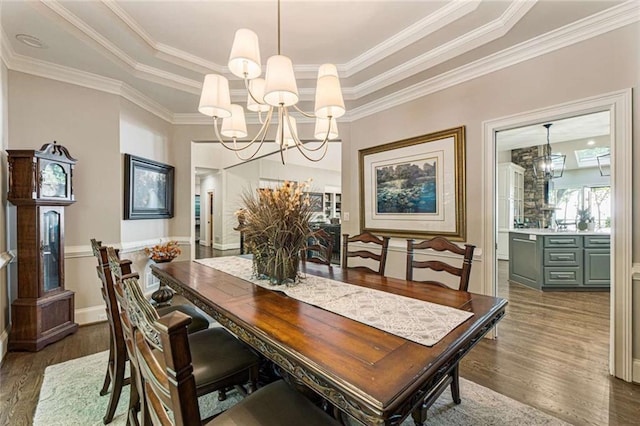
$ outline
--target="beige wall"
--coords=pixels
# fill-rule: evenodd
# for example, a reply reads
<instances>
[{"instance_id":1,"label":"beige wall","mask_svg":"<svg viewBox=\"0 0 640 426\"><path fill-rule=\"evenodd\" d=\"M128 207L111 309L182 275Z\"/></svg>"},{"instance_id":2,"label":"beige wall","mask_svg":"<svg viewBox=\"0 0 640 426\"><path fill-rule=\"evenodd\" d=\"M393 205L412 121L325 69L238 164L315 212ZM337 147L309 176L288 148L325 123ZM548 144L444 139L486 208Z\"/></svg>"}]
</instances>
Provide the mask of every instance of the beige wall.
<instances>
[{"instance_id":1,"label":"beige wall","mask_svg":"<svg viewBox=\"0 0 640 426\"><path fill-rule=\"evenodd\" d=\"M634 88L634 105L639 105L638 89L640 72L638 43L640 32L640 25L635 24L458 85L352 123L349 143L343 145L343 212L350 212L350 221L343 222L345 231L351 233L359 232L359 217L358 150L364 148L462 125L466 125L466 143L467 241L481 247L483 242L481 213L483 200L482 177L484 173L482 150L482 122L488 120L627 88ZM640 198L634 190L634 207L633 222L635 230L633 241L633 260L640 262ZM637 286L634 297L634 358L640 358L640 306ZM391 251L387 268L390 275L400 276L404 275L404 260L401 254ZM634 113L634 125L636 129L640 128L638 114ZM640 149L634 152L635 163L640 162ZM640 187L639 176L634 176L634 187ZM474 267L474 282L482 278ZM638 131L634 135L634 146L638 146ZM480 285L473 284L471 290L479 291Z\"/></svg>"}]
</instances>

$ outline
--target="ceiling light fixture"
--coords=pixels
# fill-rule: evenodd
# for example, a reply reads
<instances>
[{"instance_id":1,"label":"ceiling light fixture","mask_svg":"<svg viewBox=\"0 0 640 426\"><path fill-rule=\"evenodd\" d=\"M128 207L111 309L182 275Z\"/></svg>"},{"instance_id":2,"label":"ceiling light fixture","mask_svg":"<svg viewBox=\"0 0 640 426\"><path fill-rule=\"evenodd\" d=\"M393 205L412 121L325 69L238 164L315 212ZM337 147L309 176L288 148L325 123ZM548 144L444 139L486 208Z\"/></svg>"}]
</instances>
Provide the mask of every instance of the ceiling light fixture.
<instances>
[{"instance_id":1,"label":"ceiling light fixture","mask_svg":"<svg viewBox=\"0 0 640 426\"><path fill-rule=\"evenodd\" d=\"M257 34L247 29L240 29L236 32L229 59L228 67L232 74L243 79L248 94L247 101L247 110L257 113L262 127L251 141L243 141L237 140L248 136L243 106L230 103L230 93L228 80L221 75L209 74L205 76L198 110L203 114L213 118L216 137L224 147L235 152L240 160L247 161L253 159L263 145L270 124L278 122L275 143L278 143L282 163L285 164L285 152L291 147L295 147L308 160L318 162L326 155L329 140L338 138L336 119L345 114L345 107L336 65L330 64L321 65L318 71L314 113L303 112L297 105L299 97L291 59L281 54L280 0L277 2L277 36L278 44L277 55L271 56L267 61L265 79L259 78L262 72ZM290 115L289 107L306 117L316 119L314 136L321 141L319 146L307 147L298 136L295 118ZM257 144L254 152L242 157L241 152ZM223 137L231 138L231 143L223 141ZM277 121L273 119L274 111L277 115ZM218 122L222 121L220 128Z\"/></svg>"},{"instance_id":2,"label":"ceiling light fixture","mask_svg":"<svg viewBox=\"0 0 640 426\"><path fill-rule=\"evenodd\" d=\"M534 158L533 167L534 176L537 178L542 178L546 180L562 177L566 159L566 155L560 154L552 154L552 151L550 143L550 129L552 123L543 124L547 131L547 144L543 146L543 155L538 157Z\"/></svg>"},{"instance_id":3,"label":"ceiling light fixture","mask_svg":"<svg viewBox=\"0 0 640 426\"><path fill-rule=\"evenodd\" d=\"M42 49L47 47L41 40L36 37L26 34L17 34L15 37L17 40L31 47L36 48Z\"/></svg>"}]
</instances>

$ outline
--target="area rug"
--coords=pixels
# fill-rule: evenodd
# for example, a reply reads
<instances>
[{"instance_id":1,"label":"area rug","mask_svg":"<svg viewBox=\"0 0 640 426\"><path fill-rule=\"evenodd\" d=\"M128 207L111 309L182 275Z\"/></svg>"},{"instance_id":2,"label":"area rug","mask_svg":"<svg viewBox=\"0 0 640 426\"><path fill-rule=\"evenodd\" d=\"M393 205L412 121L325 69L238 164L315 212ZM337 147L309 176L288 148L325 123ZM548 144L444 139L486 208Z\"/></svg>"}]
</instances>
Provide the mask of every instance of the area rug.
<instances>
[{"instance_id":1,"label":"area rug","mask_svg":"<svg viewBox=\"0 0 640 426\"><path fill-rule=\"evenodd\" d=\"M108 353L102 352L51 366L46 368L33 424L37 426L77 426L101 425L108 401L108 396L98 396L103 382ZM471 426L494 425L567 425L567 424L534 408L521 403L474 383L461 378L462 403L458 406L452 402L450 392L446 391L428 411L428 425L467 425ZM241 397L231 394L225 402L217 402L217 396L213 394L199 398L201 413L206 417L229 407L238 401ZM129 386L125 386L112 425L121 426L126 425L126 411L128 400ZM409 418L403 422L401 426L413 426L413 421Z\"/></svg>"}]
</instances>

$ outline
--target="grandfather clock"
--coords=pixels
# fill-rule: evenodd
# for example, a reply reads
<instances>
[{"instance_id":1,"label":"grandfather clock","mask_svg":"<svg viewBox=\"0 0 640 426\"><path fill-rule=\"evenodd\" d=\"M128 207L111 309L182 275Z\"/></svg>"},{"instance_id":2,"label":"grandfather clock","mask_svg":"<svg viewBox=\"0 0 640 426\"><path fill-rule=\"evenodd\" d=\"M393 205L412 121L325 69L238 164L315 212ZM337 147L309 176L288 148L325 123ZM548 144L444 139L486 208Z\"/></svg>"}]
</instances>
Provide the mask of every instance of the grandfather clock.
<instances>
[{"instance_id":1,"label":"grandfather clock","mask_svg":"<svg viewBox=\"0 0 640 426\"><path fill-rule=\"evenodd\" d=\"M76 160L71 157L67 149L55 142L42 145L41 150L8 150L9 186L8 201L17 206L17 248L18 296L11 306L12 327L9 337L9 349L16 350L38 351L45 346L75 332L79 326L74 321L74 292L64 289L64 207L75 202L73 191L73 168Z\"/></svg>"}]
</instances>

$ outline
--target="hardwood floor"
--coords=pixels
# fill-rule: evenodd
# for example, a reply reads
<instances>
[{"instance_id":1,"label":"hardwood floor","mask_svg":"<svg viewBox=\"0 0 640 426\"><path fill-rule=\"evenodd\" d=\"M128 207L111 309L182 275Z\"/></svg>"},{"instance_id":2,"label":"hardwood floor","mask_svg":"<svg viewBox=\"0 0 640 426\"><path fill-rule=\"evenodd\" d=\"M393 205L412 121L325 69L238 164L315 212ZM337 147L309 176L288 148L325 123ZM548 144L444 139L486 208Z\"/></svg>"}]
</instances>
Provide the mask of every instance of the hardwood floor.
<instances>
[{"instance_id":1,"label":"hardwood floor","mask_svg":"<svg viewBox=\"0 0 640 426\"><path fill-rule=\"evenodd\" d=\"M240 254L240 250L238 249L227 250L223 251L215 249L209 246L204 246L199 244L195 244L195 259L209 258L213 257L226 256L230 256Z\"/></svg>"},{"instance_id":2,"label":"hardwood floor","mask_svg":"<svg viewBox=\"0 0 640 426\"><path fill-rule=\"evenodd\" d=\"M498 324L498 339L481 341L461 363L460 372L461 376L576 425L637 425L640 418L640 385L627 383L608 375L609 327L609 293L563 292L543 293L518 284L507 283L508 262L499 262L499 296L509 300L506 317Z\"/></svg>"},{"instance_id":3,"label":"hardwood floor","mask_svg":"<svg viewBox=\"0 0 640 426\"><path fill-rule=\"evenodd\" d=\"M461 376L576 425L634 425L640 417L640 385L623 382L608 375L608 355L609 293L542 293L520 285L506 283L506 262L499 267L499 296L509 299L508 313L499 326L499 339L481 341L461 363ZM77 333L34 353L14 352L8 353L0 370L0 425L25 426L31 424L37 403L44 370L47 366L108 349L108 332L106 323L94 325L81 327ZM464 387L462 397L464 405Z\"/></svg>"}]
</instances>

